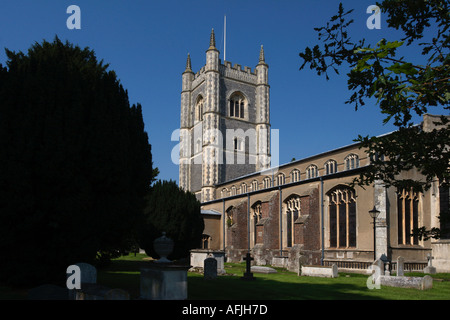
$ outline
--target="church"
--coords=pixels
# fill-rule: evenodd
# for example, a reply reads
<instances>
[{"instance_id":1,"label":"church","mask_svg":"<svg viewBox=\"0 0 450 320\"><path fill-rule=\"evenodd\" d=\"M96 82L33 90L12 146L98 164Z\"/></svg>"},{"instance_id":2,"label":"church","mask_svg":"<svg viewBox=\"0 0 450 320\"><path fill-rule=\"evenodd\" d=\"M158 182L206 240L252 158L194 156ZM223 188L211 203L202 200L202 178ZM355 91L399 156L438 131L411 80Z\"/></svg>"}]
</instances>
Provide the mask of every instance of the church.
<instances>
[{"instance_id":1,"label":"church","mask_svg":"<svg viewBox=\"0 0 450 320\"><path fill-rule=\"evenodd\" d=\"M440 186L439 181L434 181L432 187L423 193L386 187L381 180L365 188L348 186L372 162L365 151L356 143L271 168L270 131L270 87L268 81L268 67L262 45L255 69L220 60L213 29L210 36L209 47L206 51L206 63L197 73L193 72L189 54L182 77L180 136L179 187L195 194L201 203L205 225L202 249L224 251L227 262L240 262L249 251L256 265L274 265L297 271L299 264L331 266L335 263L340 270L366 270L377 258L390 263L394 271L397 257L404 258L406 270L419 271L424 269L431 259L438 272L450 272L450 239L420 239L411 232L414 227L440 228L439 213L449 209L449 188ZM421 125L424 130L431 130L438 116L425 114ZM401 174L410 179L421 179L417 171L411 170Z\"/></svg>"}]
</instances>

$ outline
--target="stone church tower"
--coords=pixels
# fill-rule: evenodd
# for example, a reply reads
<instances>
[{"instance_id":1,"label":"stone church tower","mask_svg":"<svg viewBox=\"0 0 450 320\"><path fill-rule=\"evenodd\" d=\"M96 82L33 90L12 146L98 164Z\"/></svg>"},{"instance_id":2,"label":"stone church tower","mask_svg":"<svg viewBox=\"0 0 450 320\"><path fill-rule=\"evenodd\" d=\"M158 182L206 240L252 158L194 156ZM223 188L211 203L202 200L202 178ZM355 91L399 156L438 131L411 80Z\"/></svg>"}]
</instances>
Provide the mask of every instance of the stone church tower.
<instances>
[{"instance_id":1,"label":"stone church tower","mask_svg":"<svg viewBox=\"0 0 450 320\"><path fill-rule=\"evenodd\" d=\"M205 202L216 199L215 189L216 185L248 174L264 170L270 167L270 115L269 100L268 67L265 61L263 46L261 46L259 62L253 72L248 66L243 68L238 64L232 66L231 62L225 61L223 65L219 58L219 52L216 47L214 29L210 36L210 45L206 52L206 63L196 74L192 71L190 56L187 57L186 68L182 75L180 136L179 186L194 193L201 202ZM251 190L240 190L241 194Z\"/></svg>"}]
</instances>

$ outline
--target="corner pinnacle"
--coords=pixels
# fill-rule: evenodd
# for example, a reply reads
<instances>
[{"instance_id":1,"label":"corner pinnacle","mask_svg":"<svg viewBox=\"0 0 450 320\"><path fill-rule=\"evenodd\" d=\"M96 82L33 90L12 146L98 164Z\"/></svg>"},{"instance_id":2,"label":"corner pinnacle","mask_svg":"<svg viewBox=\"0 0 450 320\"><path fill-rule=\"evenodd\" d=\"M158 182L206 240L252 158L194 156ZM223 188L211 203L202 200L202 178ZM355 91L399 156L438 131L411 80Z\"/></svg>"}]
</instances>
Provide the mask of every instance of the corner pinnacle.
<instances>
[{"instance_id":1,"label":"corner pinnacle","mask_svg":"<svg viewBox=\"0 0 450 320\"><path fill-rule=\"evenodd\" d=\"M215 49L215 36L213 27L211 32L210 39L210 45L209 49Z\"/></svg>"},{"instance_id":2,"label":"corner pinnacle","mask_svg":"<svg viewBox=\"0 0 450 320\"><path fill-rule=\"evenodd\" d=\"M188 53L186 64L186 70L184 71L192 71L191 67L191 63L190 54Z\"/></svg>"}]
</instances>

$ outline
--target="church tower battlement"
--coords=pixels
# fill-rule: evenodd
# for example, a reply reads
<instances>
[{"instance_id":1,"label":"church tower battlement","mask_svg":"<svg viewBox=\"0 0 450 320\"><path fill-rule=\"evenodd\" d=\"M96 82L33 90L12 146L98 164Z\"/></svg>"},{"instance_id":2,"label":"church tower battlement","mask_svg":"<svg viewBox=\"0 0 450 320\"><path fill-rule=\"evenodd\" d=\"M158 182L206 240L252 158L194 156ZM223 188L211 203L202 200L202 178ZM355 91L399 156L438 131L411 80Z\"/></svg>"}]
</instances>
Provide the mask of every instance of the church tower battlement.
<instances>
[{"instance_id":1,"label":"church tower battlement","mask_svg":"<svg viewBox=\"0 0 450 320\"><path fill-rule=\"evenodd\" d=\"M192 71L191 58L188 53L185 70L182 75L181 107L180 118L180 151L179 184L181 188L195 193L198 199L202 202L216 199L216 185L244 175L260 171L270 167L270 110L269 101L268 66L265 61L264 51L262 45L260 50L259 61L254 70L226 61L222 64L219 57L220 53L216 48L214 30L211 30L209 47L206 51L206 63L196 74Z\"/></svg>"}]
</instances>

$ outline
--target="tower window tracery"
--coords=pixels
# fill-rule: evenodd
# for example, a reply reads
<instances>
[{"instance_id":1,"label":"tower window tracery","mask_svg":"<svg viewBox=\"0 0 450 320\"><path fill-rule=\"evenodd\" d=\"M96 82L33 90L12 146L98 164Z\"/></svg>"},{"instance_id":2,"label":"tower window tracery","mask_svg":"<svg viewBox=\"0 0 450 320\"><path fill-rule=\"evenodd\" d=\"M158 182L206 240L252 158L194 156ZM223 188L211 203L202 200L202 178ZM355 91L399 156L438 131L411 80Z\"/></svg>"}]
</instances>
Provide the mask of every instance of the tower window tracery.
<instances>
[{"instance_id":1,"label":"tower window tracery","mask_svg":"<svg viewBox=\"0 0 450 320\"><path fill-rule=\"evenodd\" d=\"M229 116L232 117L240 118L244 119L245 117L245 107L246 103L245 99L242 94L238 93L235 93L230 97L229 102Z\"/></svg>"}]
</instances>

